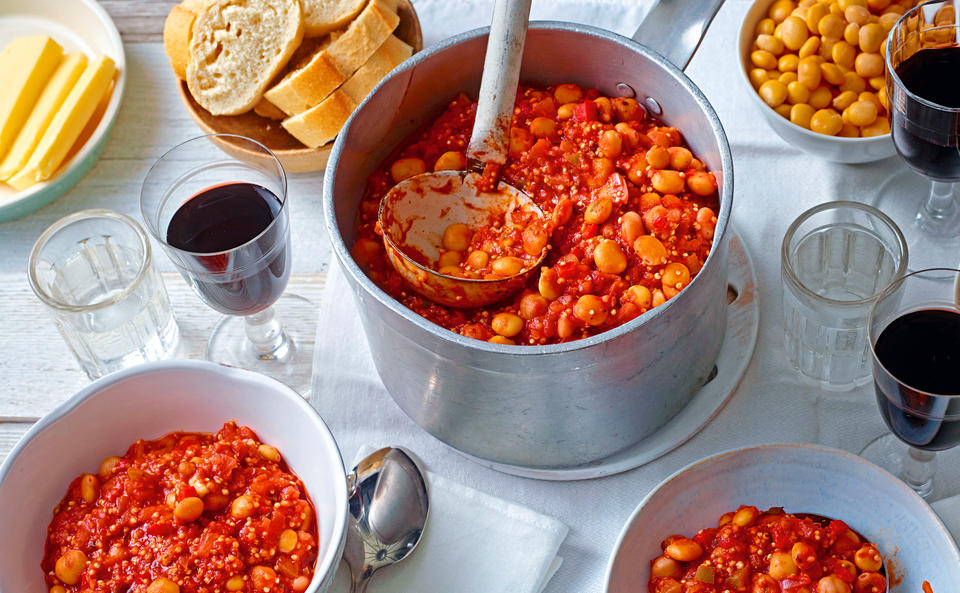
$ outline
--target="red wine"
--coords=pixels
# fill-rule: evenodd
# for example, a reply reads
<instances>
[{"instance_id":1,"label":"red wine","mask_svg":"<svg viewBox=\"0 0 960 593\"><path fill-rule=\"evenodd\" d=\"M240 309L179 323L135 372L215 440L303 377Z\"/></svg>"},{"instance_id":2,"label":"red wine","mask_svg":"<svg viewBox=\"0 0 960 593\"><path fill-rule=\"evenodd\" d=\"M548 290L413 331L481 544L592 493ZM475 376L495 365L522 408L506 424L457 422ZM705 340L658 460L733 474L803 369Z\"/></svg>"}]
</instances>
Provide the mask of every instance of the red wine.
<instances>
[{"instance_id":1,"label":"red wine","mask_svg":"<svg viewBox=\"0 0 960 593\"><path fill-rule=\"evenodd\" d=\"M166 239L168 244L189 254L206 272L190 273L190 279L201 296L210 306L224 313L236 315L247 315L264 309L276 301L285 288L289 274L287 259L289 236L286 227L286 213L279 198L266 188L255 184L238 182L213 186L188 199L174 214L168 226ZM282 214L283 220L272 223Z\"/></svg>"},{"instance_id":2,"label":"red wine","mask_svg":"<svg viewBox=\"0 0 960 593\"><path fill-rule=\"evenodd\" d=\"M960 152L958 148L960 129L960 115L932 107L906 95L901 91L894 89L891 104L893 108L891 130L896 148L906 163L922 174L940 181L960 181ZM896 71L905 88L915 95L944 108L960 108L960 47L924 48L911 56L897 67Z\"/></svg>"},{"instance_id":3,"label":"red wine","mask_svg":"<svg viewBox=\"0 0 960 593\"><path fill-rule=\"evenodd\" d=\"M884 419L892 431L903 441L917 448L932 450L947 449L960 443L960 314L946 310L930 309L910 312L896 319L881 332L874 347L881 368L876 368L874 373L877 399Z\"/></svg>"}]
</instances>

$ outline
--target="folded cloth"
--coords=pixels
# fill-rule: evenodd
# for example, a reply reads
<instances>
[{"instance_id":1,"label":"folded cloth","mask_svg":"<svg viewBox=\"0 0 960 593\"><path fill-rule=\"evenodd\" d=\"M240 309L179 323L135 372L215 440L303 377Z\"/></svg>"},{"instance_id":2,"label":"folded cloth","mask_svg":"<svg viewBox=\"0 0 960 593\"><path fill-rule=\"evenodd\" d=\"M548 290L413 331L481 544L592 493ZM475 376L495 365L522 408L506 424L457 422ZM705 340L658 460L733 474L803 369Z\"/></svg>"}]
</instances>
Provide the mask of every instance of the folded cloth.
<instances>
[{"instance_id":1,"label":"folded cloth","mask_svg":"<svg viewBox=\"0 0 960 593\"><path fill-rule=\"evenodd\" d=\"M540 593L563 561L556 553L569 528L557 520L504 500L486 494L427 471L426 476L430 499L429 520L422 538L414 552L399 564L376 573L368 585L369 593L453 593ZM346 563L342 561L329 593L345 593L349 591L350 579ZM357 455L356 461L376 449L364 446Z\"/></svg>"},{"instance_id":2,"label":"folded cloth","mask_svg":"<svg viewBox=\"0 0 960 593\"><path fill-rule=\"evenodd\" d=\"M941 519L952 535L955 541L960 545L960 494L954 496L939 500L931 504L931 506Z\"/></svg>"}]
</instances>

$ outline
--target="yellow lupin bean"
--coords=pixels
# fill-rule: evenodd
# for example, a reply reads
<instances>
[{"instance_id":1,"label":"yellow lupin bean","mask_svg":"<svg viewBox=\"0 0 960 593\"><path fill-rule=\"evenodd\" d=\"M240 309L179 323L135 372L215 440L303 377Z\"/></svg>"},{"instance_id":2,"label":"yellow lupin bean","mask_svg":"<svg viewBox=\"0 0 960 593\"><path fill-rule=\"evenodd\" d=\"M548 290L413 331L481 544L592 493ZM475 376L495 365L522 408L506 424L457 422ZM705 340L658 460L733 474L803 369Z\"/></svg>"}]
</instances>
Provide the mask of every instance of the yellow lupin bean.
<instances>
[{"instance_id":1,"label":"yellow lupin bean","mask_svg":"<svg viewBox=\"0 0 960 593\"><path fill-rule=\"evenodd\" d=\"M869 53L878 53L885 40L886 34L882 26L878 23L869 23L860 28L858 39L860 50Z\"/></svg>"},{"instance_id":2,"label":"yellow lupin bean","mask_svg":"<svg viewBox=\"0 0 960 593\"><path fill-rule=\"evenodd\" d=\"M860 135L859 129L857 126L844 122L840 130L837 134L838 137L859 137Z\"/></svg>"},{"instance_id":3,"label":"yellow lupin bean","mask_svg":"<svg viewBox=\"0 0 960 593\"><path fill-rule=\"evenodd\" d=\"M785 48L784 43L781 39L768 34L762 34L757 36L756 43L758 49L764 50L776 56L778 56L782 54Z\"/></svg>"},{"instance_id":4,"label":"yellow lupin bean","mask_svg":"<svg viewBox=\"0 0 960 593\"><path fill-rule=\"evenodd\" d=\"M843 110L843 121L859 127L868 126L877 120L877 104L871 101L854 101L850 106Z\"/></svg>"},{"instance_id":5,"label":"yellow lupin bean","mask_svg":"<svg viewBox=\"0 0 960 593\"><path fill-rule=\"evenodd\" d=\"M788 118L791 110L792 105L786 102L774 108L775 112L782 117Z\"/></svg>"},{"instance_id":6,"label":"yellow lupin bean","mask_svg":"<svg viewBox=\"0 0 960 593\"><path fill-rule=\"evenodd\" d=\"M793 54L785 54L778 59L777 69L782 72L796 72L799 64L799 59L797 55Z\"/></svg>"},{"instance_id":7,"label":"yellow lupin bean","mask_svg":"<svg viewBox=\"0 0 960 593\"><path fill-rule=\"evenodd\" d=\"M794 81L787 84L788 102L792 105L805 103L809 100L810 90L803 84L798 81Z\"/></svg>"},{"instance_id":8,"label":"yellow lupin bean","mask_svg":"<svg viewBox=\"0 0 960 593\"><path fill-rule=\"evenodd\" d=\"M766 69L768 70L777 68L777 58L770 52L760 49L762 50L756 50L751 53L751 62L754 66Z\"/></svg>"},{"instance_id":9,"label":"yellow lupin bean","mask_svg":"<svg viewBox=\"0 0 960 593\"><path fill-rule=\"evenodd\" d=\"M792 0L776 0L771 6L768 12L769 17L772 18L774 22L779 23L783 22L786 18L790 16L796 5Z\"/></svg>"},{"instance_id":10,"label":"yellow lupin bean","mask_svg":"<svg viewBox=\"0 0 960 593\"><path fill-rule=\"evenodd\" d=\"M861 26L868 22L870 15L870 11L865 6L855 5L848 5L844 11L844 17L848 23L856 24Z\"/></svg>"},{"instance_id":11,"label":"yellow lupin bean","mask_svg":"<svg viewBox=\"0 0 960 593\"><path fill-rule=\"evenodd\" d=\"M844 30L843 38L846 42L854 46L858 46L859 42L859 33L860 25L856 23L848 23Z\"/></svg>"},{"instance_id":12,"label":"yellow lupin bean","mask_svg":"<svg viewBox=\"0 0 960 593\"><path fill-rule=\"evenodd\" d=\"M785 85L788 85L798 80L797 74L794 72L784 72L776 79Z\"/></svg>"},{"instance_id":13,"label":"yellow lupin bean","mask_svg":"<svg viewBox=\"0 0 960 593\"><path fill-rule=\"evenodd\" d=\"M861 127L861 135L865 137L870 137L888 134L890 133L890 126L889 119L885 116L878 116L875 122L867 126Z\"/></svg>"},{"instance_id":14,"label":"yellow lupin bean","mask_svg":"<svg viewBox=\"0 0 960 593\"><path fill-rule=\"evenodd\" d=\"M809 129L810 127L810 121L815 111L815 109L810 105L806 103L799 103L792 106L789 119L793 123L799 126Z\"/></svg>"},{"instance_id":15,"label":"yellow lupin bean","mask_svg":"<svg viewBox=\"0 0 960 593\"><path fill-rule=\"evenodd\" d=\"M842 38L846 24L842 17L832 13L823 17L818 24L818 31L822 37L827 39L838 40Z\"/></svg>"},{"instance_id":16,"label":"yellow lupin bean","mask_svg":"<svg viewBox=\"0 0 960 593\"><path fill-rule=\"evenodd\" d=\"M806 23L810 32L818 32L818 25L820 20L829 13L829 8L823 4L817 3L808 8L806 15Z\"/></svg>"},{"instance_id":17,"label":"yellow lupin bean","mask_svg":"<svg viewBox=\"0 0 960 593\"><path fill-rule=\"evenodd\" d=\"M868 83L870 87L877 91L884 89L885 85L885 80L884 76L880 76L876 77L872 77L868 79Z\"/></svg>"},{"instance_id":18,"label":"yellow lupin bean","mask_svg":"<svg viewBox=\"0 0 960 593\"><path fill-rule=\"evenodd\" d=\"M844 80L839 87L840 92L851 91L859 93L865 91L867 85L864 79L854 72L844 72Z\"/></svg>"},{"instance_id":19,"label":"yellow lupin bean","mask_svg":"<svg viewBox=\"0 0 960 593\"><path fill-rule=\"evenodd\" d=\"M841 93L834 98L832 102L832 107L838 111L842 111L858 99L858 94L852 91L847 91L842 93Z\"/></svg>"},{"instance_id":20,"label":"yellow lupin bean","mask_svg":"<svg viewBox=\"0 0 960 593\"><path fill-rule=\"evenodd\" d=\"M776 24L774 20L770 18L765 18L760 20L757 24L754 32L756 36L763 35L761 34L771 35L773 34Z\"/></svg>"},{"instance_id":21,"label":"yellow lupin bean","mask_svg":"<svg viewBox=\"0 0 960 593\"><path fill-rule=\"evenodd\" d=\"M787 86L778 80L769 80L762 84L758 91L761 98L771 107L776 107L780 105L786 100L787 94Z\"/></svg>"},{"instance_id":22,"label":"yellow lupin bean","mask_svg":"<svg viewBox=\"0 0 960 593\"><path fill-rule=\"evenodd\" d=\"M884 72L884 60L880 53L861 53L856 57L855 64L856 73L864 78L868 78L881 76Z\"/></svg>"},{"instance_id":23,"label":"yellow lupin bean","mask_svg":"<svg viewBox=\"0 0 960 593\"><path fill-rule=\"evenodd\" d=\"M837 134L841 129L843 125L843 121L841 115L834 110L829 108L817 110L811 118L810 125L810 129L817 133L833 136Z\"/></svg>"},{"instance_id":24,"label":"yellow lupin bean","mask_svg":"<svg viewBox=\"0 0 960 593\"><path fill-rule=\"evenodd\" d=\"M844 40L839 40L834 44L831 52L833 61L838 66L848 69L853 68L857 52L854 46Z\"/></svg>"},{"instance_id":25,"label":"yellow lupin bean","mask_svg":"<svg viewBox=\"0 0 960 593\"><path fill-rule=\"evenodd\" d=\"M819 37L815 36L811 36L804 43L798 52L798 57L802 59L809 56L817 55L820 47L821 41Z\"/></svg>"},{"instance_id":26,"label":"yellow lupin bean","mask_svg":"<svg viewBox=\"0 0 960 593\"><path fill-rule=\"evenodd\" d=\"M810 105L817 109L821 109L827 107L831 102L833 97L831 91L827 86L821 85L811 92L809 101Z\"/></svg>"},{"instance_id":27,"label":"yellow lupin bean","mask_svg":"<svg viewBox=\"0 0 960 593\"><path fill-rule=\"evenodd\" d=\"M820 67L820 61L818 56L809 56L801 59L798 64L798 80L806 86L812 91L819 87L822 77L822 73Z\"/></svg>"},{"instance_id":28,"label":"yellow lupin bean","mask_svg":"<svg viewBox=\"0 0 960 593\"><path fill-rule=\"evenodd\" d=\"M749 72L749 78L752 85L756 90L765 82L769 79L767 74L767 70L760 68L752 68Z\"/></svg>"},{"instance_id":29,"label":"yellow lupin bean","mask_svg":"<svg viewBox=\"0 0 960 593\"><path fill-rule=\"evenodd\" d=\"M784 20L782 24L781 35L784 45L789 49L795 51L800 49L809 36L809 32L805 20L797 16L790 16Z\"/></svg>"},{"instance_id":30,"label":"yellow lupin bean","mask_svg":"<svg viewBox=\"0 0 960 593\"><path fill-rule=\"evenodd\" d=\"M843 70L836 64L825 62L820 65L822 77L829 83L835 85L840 85L843 81Z\"/></svg>"}]
</instances>

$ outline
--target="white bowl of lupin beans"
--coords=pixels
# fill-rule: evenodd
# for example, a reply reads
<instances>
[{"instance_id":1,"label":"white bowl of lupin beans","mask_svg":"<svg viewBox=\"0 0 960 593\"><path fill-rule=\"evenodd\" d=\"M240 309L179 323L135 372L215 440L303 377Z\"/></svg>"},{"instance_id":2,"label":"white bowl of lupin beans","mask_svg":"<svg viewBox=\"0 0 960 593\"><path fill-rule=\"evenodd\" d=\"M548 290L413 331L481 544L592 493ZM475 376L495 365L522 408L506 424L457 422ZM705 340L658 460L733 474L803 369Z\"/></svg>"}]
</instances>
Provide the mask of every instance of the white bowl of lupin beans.
<instances>
[{"instance_id":1,"label":"white bowl of lupin beans","mask_svg":"<svg viewBox=\"0 0 960 593\"><path fill-rule=\"evenodd\" d=\"M879 160L893 155L895 150L889 134L890 122L886 101L883 49L887 34L902 14L917 2L910 0L756 0L745 16L740 33L739 53L743 79L753 99L775 132L789 143L809 153L831 161L857 163Z\"/></svg>"}]
</instances>

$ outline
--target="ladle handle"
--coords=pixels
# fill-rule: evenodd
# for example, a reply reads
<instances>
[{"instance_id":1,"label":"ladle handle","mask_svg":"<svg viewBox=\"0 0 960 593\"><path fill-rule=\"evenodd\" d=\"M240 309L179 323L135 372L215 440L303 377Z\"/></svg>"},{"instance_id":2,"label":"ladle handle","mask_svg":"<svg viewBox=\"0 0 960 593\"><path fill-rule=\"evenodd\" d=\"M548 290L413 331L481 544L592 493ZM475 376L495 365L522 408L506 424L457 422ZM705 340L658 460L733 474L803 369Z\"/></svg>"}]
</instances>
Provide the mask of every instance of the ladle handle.
<instances>
[{"instance_id":1,"label":"ladle handle","mask_svg":"<svg viewBox=\"0 0 960 593\"><path fill-rule=\"evenodd\" d=\"M531 0L496 0L485 58L476 117L467 152L468 159L503 164L506 160L509 138L509 129L512 118L530 10Z\"/></svg>"},{"instance_id":2,"label":"ladle handle","mask_svg":"<svg viewBox=\"0 0 960 593\"><path fill-rule=\"evenodd\" d=\"M658 0L644 19L632 38L636 41L656 51L681 70L685 69L701 42L710 24L724 0Z\"/></svg>"}]
</instances>

